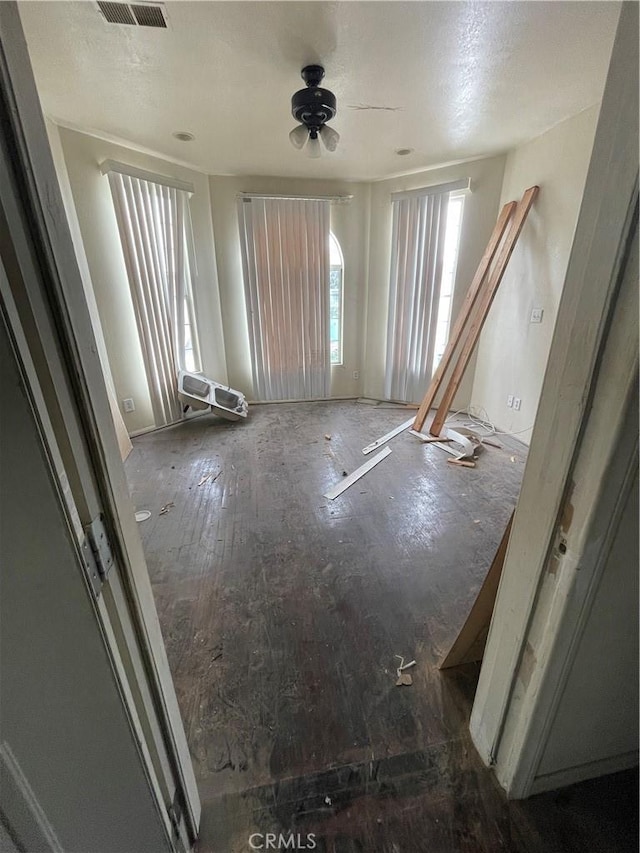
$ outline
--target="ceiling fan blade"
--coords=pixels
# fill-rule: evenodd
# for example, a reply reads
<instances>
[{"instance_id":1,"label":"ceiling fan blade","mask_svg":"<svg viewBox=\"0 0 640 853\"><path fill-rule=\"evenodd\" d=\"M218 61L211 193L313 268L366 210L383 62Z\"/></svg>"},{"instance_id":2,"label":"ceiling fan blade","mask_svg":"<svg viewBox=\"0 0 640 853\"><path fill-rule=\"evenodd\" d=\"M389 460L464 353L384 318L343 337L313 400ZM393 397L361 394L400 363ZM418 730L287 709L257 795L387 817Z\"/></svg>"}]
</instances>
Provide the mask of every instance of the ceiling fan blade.
<instances>
[{"instance_id":1,"label":"ceiling fan blade","mask_svg":"<svg viewBox=\"0 0 640 853\"><path fill-rule=\"evenodd\" d=\"M327 125L324 125L319 132L326 149L331 152L334 152L340 139L339 133Z\"/></svg>"},{"instance_id":2,"label":"ceiling fan blade","mask_svg":"<svg viewBox=\"0 0 640 853\"><path fill-rule=\"evenodd\" d=\"M302 149L307 141L308 137L308 128L302 124L298 124L289 134L289 138L293 146L297 149Z\"/></svg>"}]
</instances>

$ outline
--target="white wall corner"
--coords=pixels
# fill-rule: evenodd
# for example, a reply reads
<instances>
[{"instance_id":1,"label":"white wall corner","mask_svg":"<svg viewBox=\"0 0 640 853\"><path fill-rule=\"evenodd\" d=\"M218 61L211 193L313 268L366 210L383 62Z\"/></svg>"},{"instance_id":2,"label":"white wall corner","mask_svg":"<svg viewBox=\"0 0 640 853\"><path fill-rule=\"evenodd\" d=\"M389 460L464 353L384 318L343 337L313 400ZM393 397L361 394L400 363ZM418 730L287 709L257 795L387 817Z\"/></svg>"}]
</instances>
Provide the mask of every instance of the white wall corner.
<instances>
[{"instance_id":1,"label":"white wall corner","mask_svg":"<svg viewBox=\"0 0 640 853\"><path fill-rule=\"evenodd\" d=\"M540 192L525 224L497 293L479 342L471 398L473 406L486 412L488 417L500 430L517 433L520 440L528 444L536 413L581 201L594 138L599 109L596 105L558 124L544 134L508 152L501 195L501 203L520 199L525 189L533 185L540 185ZM543 308L542 323L531 323L532 308ZM517 410L506 405L510 395L520 398L522 406Z\"/></svg>"}]
</instances>

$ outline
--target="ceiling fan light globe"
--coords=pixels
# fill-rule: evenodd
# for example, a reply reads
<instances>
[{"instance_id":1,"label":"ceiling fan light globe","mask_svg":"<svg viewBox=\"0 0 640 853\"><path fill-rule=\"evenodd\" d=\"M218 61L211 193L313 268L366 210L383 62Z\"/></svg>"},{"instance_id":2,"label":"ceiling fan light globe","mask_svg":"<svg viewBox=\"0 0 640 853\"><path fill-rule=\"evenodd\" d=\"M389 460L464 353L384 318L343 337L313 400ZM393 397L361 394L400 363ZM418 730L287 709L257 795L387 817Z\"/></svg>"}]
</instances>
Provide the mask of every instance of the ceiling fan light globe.
<instances>
[{"instance_id":1,"label":"ceiling fan light globe","mask_svg":"<svg viewBox=\"0 0 640 853\"><path fill-rule=\"evenodd\" d=\"M314 137L310 136L305 151L308 157L315 159L319 158L321 155L321 150L320 141L317 134Z\"/></svg>"},{"instance_id":2,"label":"ceiling fan light globe","mask_svg":"<svg viewBox=\"0 0 640 853\"><path fill-rule=\"evenodd\" d=\"M298 124L289 134L289 138L292 145L297 149L302 149L307 141L308 137L308 130L306 126L302 124Z\"/></svg>"},{"instance_id":3,"label":"ceiling fan light globe","mask_svg":"<svg viewBox=\"0 0 640 853\"><path fill-rule=\"evenodd\" d=\"M327 125L324 125L320 130L320 135L325 146L328 151L333 152L336 150L340 137L339 133Z\"/></svg>"}]
</instances>

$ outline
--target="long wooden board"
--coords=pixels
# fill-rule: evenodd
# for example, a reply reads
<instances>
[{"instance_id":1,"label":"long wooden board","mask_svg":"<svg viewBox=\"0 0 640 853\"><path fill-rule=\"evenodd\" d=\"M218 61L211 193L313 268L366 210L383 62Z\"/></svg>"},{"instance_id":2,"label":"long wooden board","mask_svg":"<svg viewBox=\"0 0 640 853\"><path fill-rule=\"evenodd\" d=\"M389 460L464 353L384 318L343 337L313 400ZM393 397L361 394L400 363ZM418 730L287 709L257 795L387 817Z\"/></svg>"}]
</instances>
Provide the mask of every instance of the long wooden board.
<instances>
[{"instance_id":1,"label":"long wooden board","mask_svg":"<svg viewBox=\"0 0 640 853\"><path fill-rule=\"evenodd\" d=\"M471 610L459 634L450 650L439 665L440 670L463 664L481 660L483 655L500 579L505 559L513 518L512 513L500 543L489 570Z\"/></svg>"},{"instance_id":2,"label":"long wooden board","mask_svg":"<svg viewBox=\"0 0 640 853\"><path fill-rule=\"evenodd\" d=\"M495 264L482 291L476 310L460 354L429 431L433 435L440 435L442 429L465 371L467 367L494 298L531 207L539 191L539 186L534 186L526 190L511 221L510 228L497 256Z\"/></svg>"},{"instance_id":3,"label":"long wooden board","mask_svg":"<svg viewBox=\"0 0 640 853\"><path fill-rule=\"evenodd\" d=\"M423 427L425 420L438 392L443 379L450 364L477 299L490 265L495 255L514 210L517 206L517 202L511 201L503 206L489 241L470 286L466 294L451 332L447 345L426 393L420 405L413 424L413 429L419 432Z\"/></svg>"},{"instance_id":4,"label":"long wooden board","mask_svg":"<svg viewBox=\"0 0 640 853\"><path fill-rule=\"evenodd\" d=\"M391 453L391 448L385 446L385 448L331 488L323 495L328 499L333 500Z\"/></svg>"}]
</instances>

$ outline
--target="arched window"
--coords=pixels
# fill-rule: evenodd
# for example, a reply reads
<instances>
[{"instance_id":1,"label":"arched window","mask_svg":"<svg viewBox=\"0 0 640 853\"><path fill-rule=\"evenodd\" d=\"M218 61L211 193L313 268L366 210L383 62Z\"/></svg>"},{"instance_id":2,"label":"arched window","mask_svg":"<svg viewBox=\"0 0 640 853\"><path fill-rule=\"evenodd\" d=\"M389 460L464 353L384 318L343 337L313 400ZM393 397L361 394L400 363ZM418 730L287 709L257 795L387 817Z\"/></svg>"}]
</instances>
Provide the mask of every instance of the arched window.
<instances>
[{"instance_id":1,"label":"arched window","mask_svg":"<svg viewBox=\"0 0 640 853\"><path fill-rule=\"evenodd\" d=\"M333 233L330 232L330 265L329 288L330 323L330 361L332 365L340 365L343 361L343 270L343 256L339 245Z\"/></svg>"}]
</instances>

